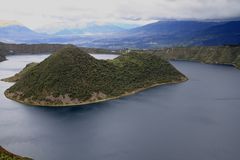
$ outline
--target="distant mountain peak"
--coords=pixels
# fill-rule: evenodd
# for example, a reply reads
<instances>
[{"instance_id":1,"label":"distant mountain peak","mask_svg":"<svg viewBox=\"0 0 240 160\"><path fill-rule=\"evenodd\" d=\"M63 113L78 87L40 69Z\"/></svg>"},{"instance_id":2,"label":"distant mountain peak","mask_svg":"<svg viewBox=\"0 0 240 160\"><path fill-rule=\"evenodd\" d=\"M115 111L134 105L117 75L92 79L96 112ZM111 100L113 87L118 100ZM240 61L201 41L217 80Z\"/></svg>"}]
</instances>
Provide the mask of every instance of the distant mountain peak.
<instances>
[{"instance_id":1,"label":"distant mountain peak","mask_svg":"<svg viewBox=\"0 0 240 160\"><path fill-rule=\"evenodd\" d=\"M0 26L0 41L4 42L13 43L23 43L27 41L32 41L34 39L40 39L44 37L46 37L46 35L38 33L34 31L23 25L15 23L8 23L8 25L6 25Z\"/></svg>"}]
</instances>

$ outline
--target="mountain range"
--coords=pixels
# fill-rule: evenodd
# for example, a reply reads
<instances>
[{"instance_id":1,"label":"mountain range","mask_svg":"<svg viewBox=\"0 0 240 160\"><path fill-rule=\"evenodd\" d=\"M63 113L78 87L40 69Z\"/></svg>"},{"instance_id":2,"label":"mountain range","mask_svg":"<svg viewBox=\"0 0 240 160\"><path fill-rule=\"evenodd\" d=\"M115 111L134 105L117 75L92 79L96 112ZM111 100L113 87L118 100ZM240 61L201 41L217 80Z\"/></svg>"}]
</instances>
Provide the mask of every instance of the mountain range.
<instances>
[{"instance_id":1,"label":"mountain range","mask_svg":"<svg viewBox=\"0 0 240 160\"><path fill-rule=\"evenodd\" d=\"M163 21L157 22L123 32L120 34L115 34L115 36L97 40L86 45L108 48L123 48L158 48L162 47L183 46L194 46L231 45L236 45L240 44L240 21L224 22L209 22L187 21Z\"/></svg>"},{"instance_id":2,"label":"mountain range","mask_svg":"<svg viewBox=\"0 0 240 160\"><path fill-rule=\"evenodd\" d=\"M14 25L16 24L12 25L4 26L0 27L0 41L5 42L19 43L34 39L43 39L49 37L45 34L38 33L22 25Z\"/></svg>"},{"instance_id":3,"label":"mountain range","mask_svg":"<svg viewBox=\"0 0 240 160\"><path fill-rule=\"evenodd\" d=\"M91 25L87 25L87 26L83 28L79 28L65 29L59 31L55 33L55 35L68 36L84 35L105 34L109 34L119 32L126 30L122 28L115 25L109 25L111 24L103 25L99 25L93 24Z\"/></svg>"},{"instance_id":4,"label":"mountain range","mask_svg":"<svg viewBox=\"0 0 240 160\"><path fill-rule=\"evenodd\" d=\"M0 41L4 42L21 43L70 43L86 47L111 48L115 49L126 48L156 48L178 46L209 46L232 45L240 45L240 21L227 21L223 22L215 21L210 22L208 21L184 21L172 20L170 21L161 21L130 29L126 29L113 25L91 25L85 28L64 29L54 34L45 34L36 32L22 25L12 25L0 27Z\"/></svg>"}]
</instances>

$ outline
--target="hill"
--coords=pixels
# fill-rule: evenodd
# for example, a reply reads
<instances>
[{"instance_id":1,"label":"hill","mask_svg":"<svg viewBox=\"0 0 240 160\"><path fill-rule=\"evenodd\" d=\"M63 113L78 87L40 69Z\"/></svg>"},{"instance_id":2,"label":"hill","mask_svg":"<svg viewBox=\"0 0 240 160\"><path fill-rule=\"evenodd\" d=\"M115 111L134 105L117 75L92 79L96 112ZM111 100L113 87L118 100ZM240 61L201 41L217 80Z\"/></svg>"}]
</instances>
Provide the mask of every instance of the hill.
<instances>
[{"instance_id":1,"label":"hill","mask_svg":"<svg viewBox=\"0 0 240 160\"><path fill-rule=\"evenodd\" d=\"M240 21L235 21L231 22L228 22L220 25L216 25L208 28L204 30L200 31L193 36L194 39L192 44L194 45L211 46L233 45L239 45L240 43Z\"/></svg>"},{"instance_id":2,"label":"hill","mask_svg":"<svg viewBox=\"0 0 240 160\"><path fill-rule=\"evenodd\" d=\"M236 45L240 44L240 26L239 28L240 21L224 22L185 21L161 21L154 23L150 24L123 32L114 35L114 36L95 40L84 45L90 46L108 48L136 48L140 49L153 48L169 47L180 46L213 46L232 45Z\"/></svg>"},{"instance_id":3,"label":"hill","mask_svg":"<svg viewBox=\"0 0 240 160\"><path fill-rule=\"evenodd\" d=\"M40 39L48 37L47 35L38 33L22 25L14 24L15 25L0 26L0 41L4 42L15 43L21 43L27 41L31 39Z\"/></svg>"},{"instance_id":4,"label":"hill","mask_svg":"<svg viewBox=\"0 0 240 160\"><path fill-rule=\"evenodd\" d=\"M181 60L194 61L198 61L203 63L214 64L222 64L233 65L237 67L238 68L240 68L240 46L217 46L213 47L185 47L165 48L164 49L149 51L161 56L165 59L170 60Z\"/></svg>"},{"instance_id":5,"label":"hill","mask_svg":"<svg viewBox=\"0 0 240 160\"><path fill-rule=\"evenodd\" d=\"M6 90L5 95L9 98L19 102L32 105L49 106L55 106L76 105L93 103L115 98L131 94L147 88L166 83L175 83L187 80L187 78L179 72L170 64L159 56L152 54L138 53L136 52L122 55L113 60L98 60L88 54L80 49L75 47L67 47L53 54L42 62L31 68L25 73L23 77L18 80L13 86Z\"/></svg>"},{"instance_id":6,"label":"hill","mask_svg":"<svg viewBox=\"0 0 240 160\"><path fill-rule=\"evenodd\" d=\"M26 73L27 75L27 73L30 69L38 64L39 63L35 63L33 62L31 63L26 65L24 69L23 67L23 70L18 73L17 72L14 76L7 78L1 79L2 81L9 82L16 82L22 78Z\"/></svg>"},{"instance_id":7,"label":"hill","mask_svg":"<svg viewBox=\"0 0 240 160\"><path fill-rule=\"evenodd\" d=\"M236 45L237 46L231 45L233 46L208 46L188 47L175 47L156 49L145 49L143 50L139 49L135 50L131 50L131 52L142 52L148 54L155 54L162 57L164 59L169 61L170 60L175 60L194 61L209 64L215 64L232 65L239 69L240 69L240 46ZM130 50L122 50L122 54L123 54L129 51Z\"/></svg>"}]
</instances>

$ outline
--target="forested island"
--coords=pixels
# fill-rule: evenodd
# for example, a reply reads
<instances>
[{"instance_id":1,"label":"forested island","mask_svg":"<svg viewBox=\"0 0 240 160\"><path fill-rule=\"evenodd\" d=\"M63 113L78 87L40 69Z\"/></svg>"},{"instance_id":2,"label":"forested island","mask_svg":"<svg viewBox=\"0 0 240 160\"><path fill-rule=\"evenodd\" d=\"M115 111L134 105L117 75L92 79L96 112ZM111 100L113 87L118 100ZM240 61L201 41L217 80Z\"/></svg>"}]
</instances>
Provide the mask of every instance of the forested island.
<instances>
[{"instance_id":1,"label":"forested island","mask_svg":"<svg viewBox=\"0 0 240 160\"><path fill-rule=\"evenodd\" d=\"M53 54L42 62L38 64L29 64L22 72L18 74L18 78L11 80L16 82L14 85L5 91L6 97L25 104L43 106L60 106L77 105L94 103L129 95L148 88L167 83L178 83L188 80L185 76L178 71L168 62L157 55L142 53L130 53L122 55L112 60L98 60L93 57L84 51L76 47L69 46Z\"/></svg>"}]
</instances>

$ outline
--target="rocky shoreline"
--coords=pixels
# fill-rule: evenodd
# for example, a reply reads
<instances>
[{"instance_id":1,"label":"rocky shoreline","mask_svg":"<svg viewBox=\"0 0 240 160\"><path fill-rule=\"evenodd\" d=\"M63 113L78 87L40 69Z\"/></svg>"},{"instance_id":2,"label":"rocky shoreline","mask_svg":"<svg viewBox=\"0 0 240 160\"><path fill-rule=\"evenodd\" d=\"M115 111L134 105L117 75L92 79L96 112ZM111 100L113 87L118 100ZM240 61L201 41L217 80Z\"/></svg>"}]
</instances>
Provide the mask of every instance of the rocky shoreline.
<instances>
[{"instance_id":1,"label":"rocky shoreline","mask_svg":"<svg viewBox=\"0 0 240 160\"><path fill-rule=\"evenodd\" d=\"M52 104L48 102L44 101L35 101L27 99L23 100L19 99L19 98L18 94L22 94L17 92L15 96L13 93L8 93L10 92L6 91L4 93L6 97L12 100L26 105L33 106L37 106L54 107L60 107L75 106L79 106L91 104L99 103L111 100L117 99L128 96L133 95L142 91L159 86L172 84L176 84L184 82L188 80L188 78L187 77L183 77L182 79L178 81L174 81L166 83L161 83L155 84L142 88L140 88L130 92L127 92L121 95L113 97L110 97L103 99L80 102L81 103L71 103L61 104L63 103L56 104Z\"/></svg>"}]
</instances>

